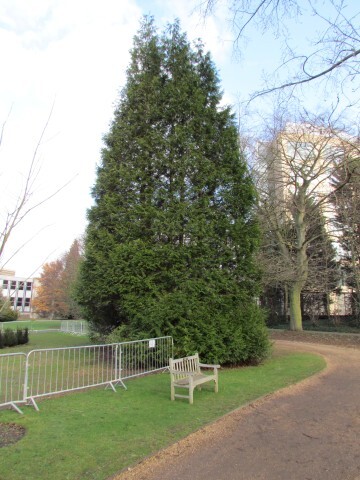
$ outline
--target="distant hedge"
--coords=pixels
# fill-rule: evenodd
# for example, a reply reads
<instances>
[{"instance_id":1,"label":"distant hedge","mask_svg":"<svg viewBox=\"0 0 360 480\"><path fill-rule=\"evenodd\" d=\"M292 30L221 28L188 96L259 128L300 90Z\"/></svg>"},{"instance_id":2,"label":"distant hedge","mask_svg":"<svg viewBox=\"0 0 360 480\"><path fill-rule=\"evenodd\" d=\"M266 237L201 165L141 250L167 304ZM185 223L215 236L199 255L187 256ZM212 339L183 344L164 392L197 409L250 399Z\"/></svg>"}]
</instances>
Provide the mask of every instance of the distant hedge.
<instances>
[{"instance_id":1,"label":"distant hedge","mask_svg":"<svg viewBox=\"0 0 360 480\"><path fill-rule=\"evenodd\" d=\"M29 341L29 336L28 327L23 329L19 329L15 330L9 329L5 329L5 331L0 331L0 349L7 347L11 347L23 344L27 344Z\"/></svg>"}]
</instances>

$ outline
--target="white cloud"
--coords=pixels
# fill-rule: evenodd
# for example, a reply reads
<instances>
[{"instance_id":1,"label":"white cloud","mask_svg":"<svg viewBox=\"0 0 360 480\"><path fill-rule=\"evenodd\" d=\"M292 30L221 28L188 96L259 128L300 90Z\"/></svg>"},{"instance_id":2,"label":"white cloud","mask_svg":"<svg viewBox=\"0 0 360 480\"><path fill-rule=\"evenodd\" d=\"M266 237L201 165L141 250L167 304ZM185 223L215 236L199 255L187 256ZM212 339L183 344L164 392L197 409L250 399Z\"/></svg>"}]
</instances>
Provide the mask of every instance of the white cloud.
<instances>
[{"instance_id":1,"label":"white cloud","mask_svg":"<svg viewBox=\"0 0 360 480\"><path fill-rule=\"evenodd\" d=\"M0 122L5 119L11 106L13 106L6 128L0 156L0 202L9 208L16 199L24 180L24 175L55 98L54 110L39 151L40 171L34 187L33 203L41 200L73 178L69 186L46 204L30 214L13 235L7 257L32 236L38 234L6 267L15 268L20 275L28 275L41 264L49 254L51 260L68 248L75 237L83 232L86 224L85 212L92 202L89 193L94 180L95 168L100 155L102 134L107 131L118 89L124 82L133 35L136 31L141 12L133 1L106 1L106 9L103 1L31 1L10 0L2 3L0 10L0 53L2 60L2 88L0 94Z\"/></svg>"}]
</instances>

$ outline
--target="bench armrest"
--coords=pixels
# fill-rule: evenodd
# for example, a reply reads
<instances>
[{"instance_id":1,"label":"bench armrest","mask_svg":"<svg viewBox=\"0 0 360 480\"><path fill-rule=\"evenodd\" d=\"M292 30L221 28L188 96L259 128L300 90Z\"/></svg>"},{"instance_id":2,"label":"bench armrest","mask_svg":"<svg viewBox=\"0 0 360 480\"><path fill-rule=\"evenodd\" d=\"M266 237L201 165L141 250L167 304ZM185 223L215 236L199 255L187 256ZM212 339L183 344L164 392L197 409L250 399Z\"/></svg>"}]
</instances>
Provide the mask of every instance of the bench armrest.
<instances>
[{"instance_id":1,"label":"bench armrest","mask_svg":"<svg viewBox=\"0 0 360 480\"><path fill-rule=\"evenodd\" d=\"M219 365L215 365L205 364L199 363L199 366L203 368L213 368L213 369L217 368L221 368L221 366Z\"/></svg>"}]
</instances>

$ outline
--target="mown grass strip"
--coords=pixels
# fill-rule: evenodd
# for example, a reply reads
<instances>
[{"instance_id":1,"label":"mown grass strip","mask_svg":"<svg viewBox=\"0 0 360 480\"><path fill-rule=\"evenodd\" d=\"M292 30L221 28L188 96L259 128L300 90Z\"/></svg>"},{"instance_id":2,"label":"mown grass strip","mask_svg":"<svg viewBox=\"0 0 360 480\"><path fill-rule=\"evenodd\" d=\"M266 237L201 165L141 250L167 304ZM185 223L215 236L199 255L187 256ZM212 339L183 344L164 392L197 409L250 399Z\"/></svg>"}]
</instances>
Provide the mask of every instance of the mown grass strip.
<instances>
[{"instance_id":1,"label":"mown grass strip","mask_svg":"<svg viewBox=\"0 0 360 480\"><path fill-rule=\"evenodd\" d=\"M61 320L19 320L21 321L2 322L2 327L5 329L10 328L8 329L27 328L30 330L46 330L50 329L59 330L61 325Z\"/></svg>"},{"instance_id":2,"label":"mown grass strip","mask_svg":"<svg viewBox=\"0 0 360 480\"><path fill-rule=\"evenodd\" d=\"M118 471L137 462L142 458L161 449L229 412L259 397L296 382L321 370L325 365L324 358L310 354L295 353L276 355L261 366L236 369L225 369L220 371L220 391L216 396L210 388L195 393L194 405L190 406L186 401L170 402L170 383L168 374L157 374L127 382L128 391L119 389L117 393L107 390L99 389L52 398L40 402L40 413L35 412L31 407L25 407L23 418L11 411L0 412L0 422L17 422L27 429L27 435L17 444L0 449L0 480L46 480L50 478L54 480L104 480Z\"/></svg>"},{"instance_id":3,"label":"mown grass strip","mask_svg":"<svg viewBox=\"0 0 360 480\"><path fill-rule=\"evenodd\" d=\"M92 345L88 336L73 335L73 334L58 332L29 332L29 342L28 344L15 347L0 349L0 354L4 354L22 352L26 353L31 350L53 348L68 347L88 345Z\"/></svg>"}]
</instances>

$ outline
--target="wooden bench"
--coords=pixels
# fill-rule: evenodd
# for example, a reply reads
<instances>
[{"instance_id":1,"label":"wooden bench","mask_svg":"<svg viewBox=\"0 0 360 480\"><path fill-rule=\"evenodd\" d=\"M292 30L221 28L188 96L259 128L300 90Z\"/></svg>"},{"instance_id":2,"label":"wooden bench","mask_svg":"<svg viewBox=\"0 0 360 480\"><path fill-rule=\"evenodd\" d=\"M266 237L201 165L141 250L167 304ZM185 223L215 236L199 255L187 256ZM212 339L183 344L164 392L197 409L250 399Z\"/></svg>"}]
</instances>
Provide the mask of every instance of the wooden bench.
<instances>
[{"instance_id":1,"label":"wooden bench","mask_svg":"<svg viewBox=\"0 0 360 480\"><path fill-rule=\"evenodd\" d=\"M196 355L177 359L170 358L169 362L169 366L171 381L171 400L175 400L175 398L184 398L189 399L189 403L193 405L193 391L197 386L201 389L200 385L207 382L214 381L215 385L215 393L218 393L218 369L221 365L210 365L199 363L199 354L194 354ZM189 395L175 394L175 388L183 388L188 389ZM211 369L214 371L209 374L204 373L201 369Z\"/></svg>"}]
</instances>

